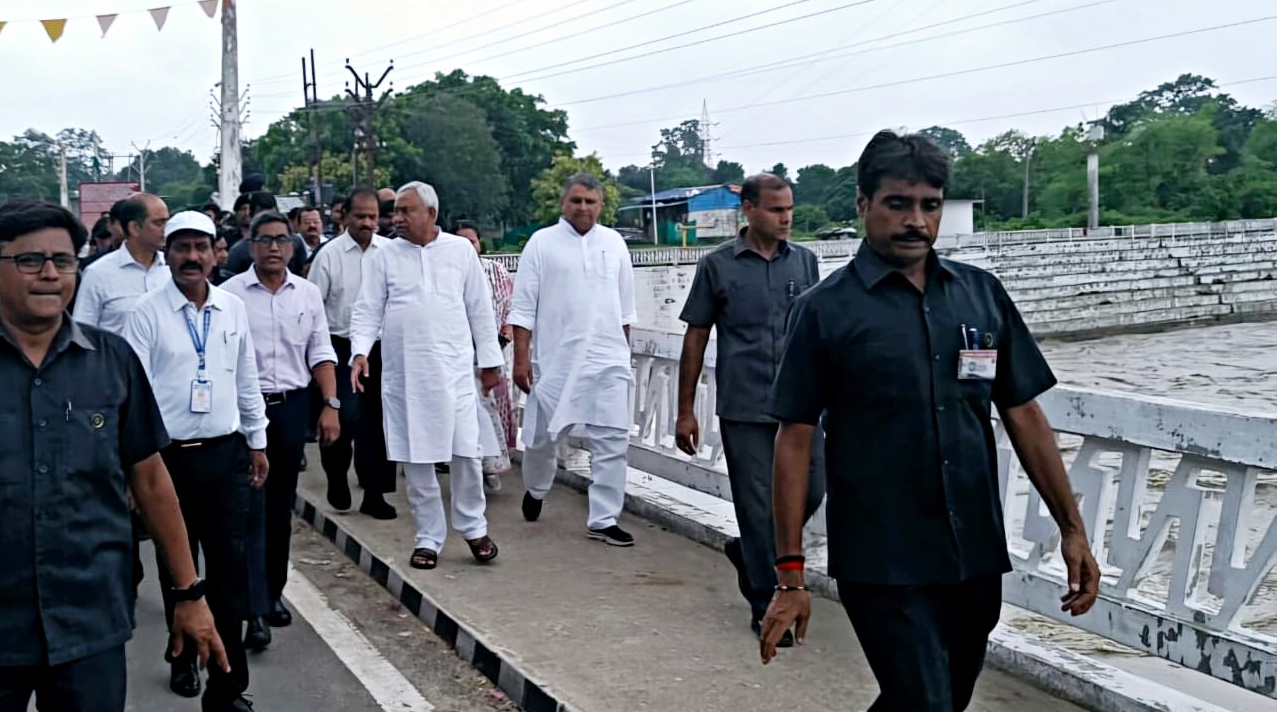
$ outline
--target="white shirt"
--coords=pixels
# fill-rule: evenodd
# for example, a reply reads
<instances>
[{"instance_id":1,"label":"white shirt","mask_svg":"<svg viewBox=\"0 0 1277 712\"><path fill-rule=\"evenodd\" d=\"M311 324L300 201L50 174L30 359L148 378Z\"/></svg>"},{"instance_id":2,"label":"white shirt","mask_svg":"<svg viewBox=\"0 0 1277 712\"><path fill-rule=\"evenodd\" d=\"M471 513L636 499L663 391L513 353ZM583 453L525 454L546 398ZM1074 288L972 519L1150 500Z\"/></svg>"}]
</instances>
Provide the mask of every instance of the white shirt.
<instances>
[{"instance_id":1,"label":"white shirt","mask_svg":"<svg viewBox=\"0 0 1277 712\"><path fill-rule=\"evenodd\" d=\"M359 245L347 232L343 232L316 254L309 270L308 279L318 287L324 304L329 329L332 335L349 339L351 313L361 287L364 260L389 243L390 239L374 234L367 250L361 249Z\"/></svg>"},{"instance_id":2,"label":"white shirt","mask_svg":"<svg viewBox=\"0 0 1277 712\"><path fill-rule=\"evenodd\" d=\"M115 250L95 261L85 272L77 295L73 313L73 320L123 336L129 315L140 297L173 281L162 251L157 253L150 270L137 262L129 252L125 243Z\"/></svg>"},{"instance_id":3,"label":"white shirt","mask_svg":"<svg viewBox=\"0 0 1277 712\"><path fill-rule=\"evenodd\" d=\"M564 218L559 223L535 232L523 249L515 276L513 302L507 323L533 331L534 386L524 410L524 439L540 441L541 434L553 437L571 425L585 424L629 429L629 386L632 381L631 350L623 329L637 320L633 271L628 247L617 231L597 225L582 237Z\"/></svg>"},{"instance_id":4,"label":"white shirt","mask_svg":"<svg viewBox=\"0 0 1277 712\"><path fill-rule=\"evenodd\" d=\"M172 282L139 299L127 325L125 336L137 354L148 376L170 437L176 440L194 440L225 436L238 431L244 434L251 449L260 450L266 448L266 425L265 402L259 389L253 342L244 304L237 296L211 285L204 309L199 312ZM210 314L205 357L205 377L211 385L211 408L209 413L191 413L192 385L198 376L199 361L186 316L202 338L205 311Z\"/></svg>"},{"instance_id":5,"label":"white shirt","mask_svg":"<svg viewBox=\"0 0 1277 712\"><path fill-rule=\"evenodd\" d=\"M475 368L496 368L504 364L486 275L471 242L458 236L442 233L434 240L421 247L406 239L393 240L365 261L362 287L351 317L351 356L367 355L380 333L382 365L381 388L388 459L406 463L449 462L453 456L474 457L484 456L481 422L492 422L479 408L475 384Z\"/></svg>"},{"instance_id":6,"label":"white shirt","mask_svg":"<svg viewBox=\"0 0 1277 712\"><path fill-rule=\"evenodd\" d=\"M261 391L269 395L308 387L312 369L324 362L336 363L336 354L332 346L323 302L318 287L285 269L285 283L274 294L260 282L256 269L252 268L224 282L220 287L243 300L252 334Z\"/></svg>"}]
</instances>

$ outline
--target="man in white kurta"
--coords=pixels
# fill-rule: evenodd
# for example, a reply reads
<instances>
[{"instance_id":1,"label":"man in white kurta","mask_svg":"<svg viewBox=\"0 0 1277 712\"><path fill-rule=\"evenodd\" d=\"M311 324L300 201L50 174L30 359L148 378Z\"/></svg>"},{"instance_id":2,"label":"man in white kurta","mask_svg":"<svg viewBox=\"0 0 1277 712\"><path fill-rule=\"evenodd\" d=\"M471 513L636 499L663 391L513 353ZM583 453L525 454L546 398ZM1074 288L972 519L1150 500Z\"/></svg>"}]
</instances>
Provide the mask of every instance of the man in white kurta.
<instances>
[{"instance_id":1,"label":"man in white kurta","mask_svg":"<svg viewBox=\"0 0 1277 712\"><path fill-rule=\"evenodd\" d=\"M415 182L401 187L396 200L396 225L402 239L392 240L365 260L360 291L351 316L352 386L361 391L360 378L367 373L367 355L380 335L383 366L381 385L388 459L404 465L409 502L416 522L415 548L410 564L416 568L434 569L448 529L434 464L450 462L452 523L481 563L496 557L497 548L488 537L481 465L481 423L475 379L476 362L485 392L497 383L503 362L485 274L475 250L466 239L440 231L436 224L438 201L433 187ZM491 432L485 439L497 444Z\"/></svg>"},{"instance_id":2,"label":"man in white kurta","mask_svg":"<svg viewBox=\"0 0 1277 712\"><path fill-rule=\"evenodd\" d=\"M557 447L573 428L587 437L592 455L587 536L617 546L632 546L633 537L617 525L623 505L630 429L629 395L633 380L628 328L636 319L633 273L627 246L618 232L597 224L602 207L602 187L598 180L585 174L570 177L563 194L563 217L556 225L537 231L524 247L515 276L513 304L508 319L515 332L514 381L528 396L524 411L522 435L525 447L522 469L526 491L523 502L524 518L535 522L555 480Z\"/></svg>"}]
</instances>

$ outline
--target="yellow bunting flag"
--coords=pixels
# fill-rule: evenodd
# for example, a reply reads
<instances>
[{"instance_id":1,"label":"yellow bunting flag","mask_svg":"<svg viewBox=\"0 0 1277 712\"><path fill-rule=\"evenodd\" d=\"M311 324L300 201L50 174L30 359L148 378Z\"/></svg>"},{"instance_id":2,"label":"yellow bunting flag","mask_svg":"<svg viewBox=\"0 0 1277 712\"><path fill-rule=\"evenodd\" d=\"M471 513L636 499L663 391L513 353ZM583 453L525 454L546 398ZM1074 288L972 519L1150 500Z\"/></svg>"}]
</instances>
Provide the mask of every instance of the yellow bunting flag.
<instances>
[{"instance_id":1,"label":"yellow bunting flag","mask_svg":"<svg viewBox=\"0 0 1277 712\"><path fill-rule=\"evenodd\" d=\"M161 7L148 10L156 24L158 30L162 30L165 23L170 7Z\"/></svg>"},{"instance_id":2,"label":"yellow bunting flag","mask_svg":"<svg viewBox=\"0 0 1277 712\"><path fill-rule=\"evenodd\" d=\"M1 32L7 23L6 21L0 21L0 30Z\"/></svg>"},{"instance_id":3,"label":"yellow bunting flag","mask_svg":"<svg viewBox=\"0 0 1277 712\"><path fill-rule=\"evenodd\" d=\"M105 37L109 29L117 17L117 14L105 14L103 15L98 15L97 18L102 32L102 36Z\"/></svg>"},{"instance_id":4,"label":"yellow bunting flag","mask_svg":"<svg viewBox=\"0 0 1277 712\"><path fill-rule=\"evenodd\" d=\"M55 43L60 39L64 32L67 21L66 19L51 19L40 21L51 41Z\"/></svg>"},{"instance_id":5,"label":"yellow bunting flag","mask_svg":"<svg viewBox=\"0 0 1277 712\"><path fill-rule=\"evenodd\" d=\"M209 18L213 18L217 12L218 0L200 0L199 4Z\"/></svg>"}]
</instances>

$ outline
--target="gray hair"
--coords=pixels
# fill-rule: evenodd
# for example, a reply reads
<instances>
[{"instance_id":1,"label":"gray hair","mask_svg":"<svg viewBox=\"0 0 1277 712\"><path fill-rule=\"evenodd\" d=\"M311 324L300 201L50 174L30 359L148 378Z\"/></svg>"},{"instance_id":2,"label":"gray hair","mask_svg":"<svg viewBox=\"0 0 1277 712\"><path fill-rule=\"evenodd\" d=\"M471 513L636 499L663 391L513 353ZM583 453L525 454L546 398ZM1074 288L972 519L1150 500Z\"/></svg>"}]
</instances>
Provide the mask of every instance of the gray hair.
<instances>
[{"instance_id":1,"label":"gray hair","mask_svg":"<svg viewBox=\"0 0 1277 712\"><path fill-rule=\"evenodd\" d=\"M570 190L575 186L581 186L589 190L596 192L602 197L604 194L604 185L599 179L592 175L587 173L576 173L571 176L565 181L562 191L561 199L565 197Z\"/></svg>"},{"instance_id":2,"label":"gray hair","mask_svg":"<svg viewBox=\"0 0 1277 712\"><path fill-rule=\"evenodd\" d=\"M424 206L428 209L433 208L437 213L439 209L439 200L435 189L429 184L419 181L412 181L400 187L396 192L396 198L401 196L410 192L415 192L422 201Z\"/></svg>"}]
</instances>

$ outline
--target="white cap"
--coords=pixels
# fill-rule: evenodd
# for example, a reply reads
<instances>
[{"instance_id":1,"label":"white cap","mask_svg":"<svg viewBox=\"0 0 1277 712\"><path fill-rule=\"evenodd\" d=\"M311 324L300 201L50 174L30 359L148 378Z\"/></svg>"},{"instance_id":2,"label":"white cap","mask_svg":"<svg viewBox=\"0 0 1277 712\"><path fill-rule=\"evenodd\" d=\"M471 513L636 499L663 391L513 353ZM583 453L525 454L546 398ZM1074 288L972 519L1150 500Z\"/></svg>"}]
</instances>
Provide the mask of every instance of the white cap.
<instances>
[{"instance_id":1,"label":"white cap","mask_svg":"<svg viewBox=\"0 0 1277 712\"><path fill-rule=\"evenodd\" d=\"M191 231L205 234L211 237L215 237L217 233L216 228L211 218L206 213L195 211L181 211L170 217L165 226L165 236L166 240L174 234L181 231Z\"/></svg>"}]
</instances>

